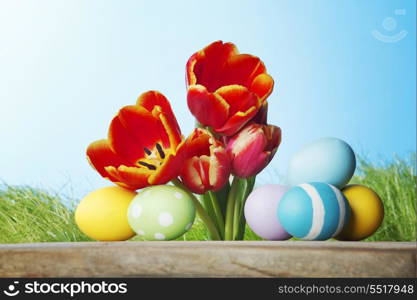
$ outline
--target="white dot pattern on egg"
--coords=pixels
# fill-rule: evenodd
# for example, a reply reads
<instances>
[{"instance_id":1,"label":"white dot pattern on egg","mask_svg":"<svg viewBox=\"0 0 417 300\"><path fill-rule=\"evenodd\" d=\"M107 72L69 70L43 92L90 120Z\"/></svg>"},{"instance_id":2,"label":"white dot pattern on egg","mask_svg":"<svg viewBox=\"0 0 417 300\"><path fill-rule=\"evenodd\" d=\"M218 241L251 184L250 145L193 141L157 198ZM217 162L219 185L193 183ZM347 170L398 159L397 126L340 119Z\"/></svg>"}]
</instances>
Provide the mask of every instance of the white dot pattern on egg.
<instances>
[{"instance_id":1,"label":"white dot pattern on egg","mask_svg":"<svg viewBox=\"0 0 417 300\"><path fill-rule=\"evenodd\" d=\"M158 223L162 226L166 227L172 225L174 221L172 214L168 212L161 212L158 217Z\"/></svg>"},{"instance_id":2,"label":"white dot pattern on egg","mask_svg":"<svg viewBox=\"0 0 417 300\"><path fill-rule=\"evenodd\" d=\"M165 239L165 235L162 233L155 233L154 237L156 238L154 239L160 240L164 240Z\"/></svg>"},{"instance_id":3,"label":"white dot pattern on egg","mask_svg":"<svg viewBox=\"0 0 417 300\"><path fill-rule=\"evenodd\" d=\"M138 218L139 218L142 212L142 208L139 204L135 203L132 207L132 213L133 217Z\"/></svg>"},{"instance_id":4,"label":"white dot pattern on egg","mask_svg":"<svg viewBox=\"0 0 417 300\"><path fill-rule=\"evenodd\" d=\"M138 193L131 203L128 212L128 219L130 227L145 240L169 240L176 239L190 229L195 219L195 207L193 201L188 193L177 187L168 185L146 187L143 191Z\"/></svg>"}]
</instances>

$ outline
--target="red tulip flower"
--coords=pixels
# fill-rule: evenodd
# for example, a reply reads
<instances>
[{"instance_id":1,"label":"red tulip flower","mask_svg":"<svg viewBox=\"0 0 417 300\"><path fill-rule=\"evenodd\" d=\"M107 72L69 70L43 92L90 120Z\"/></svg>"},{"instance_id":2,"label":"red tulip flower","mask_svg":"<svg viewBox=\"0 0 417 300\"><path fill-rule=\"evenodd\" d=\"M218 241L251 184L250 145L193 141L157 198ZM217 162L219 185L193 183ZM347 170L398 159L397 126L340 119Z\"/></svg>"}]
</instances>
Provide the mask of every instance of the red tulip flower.
<instances>
[{"instance_id":1,"label":"red tulip flower","mask_svg":"<svg viewBox=\"0 0 417 300\"><path fill-rule=\"evenodd\" d=\"M216 191L222 188L229 178L230 172L230 165L231 161L224 144L212 136L206 129L196 128L186 141L188 159L185 162L181 174L182 183L191 191L198 194L203 194L209 190Z\"/></svg>"},{"instance_id":2,"label":"red tulip flower","mask_svg":"<svg viewBox=\"0 0 417 300\"><path fill-rule=\"evenodd\" d=\"M255 116L272 91L274 82L271 76L266 73L266 69L263 63L258 57L247 54L239 54L235 44L217 41L191 56L187 63L186 70L186 80L188 91L187 97L188 107L199 123L212 127L216 133L228 136L234 135L250 120Z\"/></svg>"},{"instance_id":3,"label":"red tulip flower","mask_svg":"<svg viewBox=\"0 0 417 300\"><path fill-rule=\"evenodd\" d=\"M271 125L265 125L254 123L250 123L243 128L239 133L232 137L228 143L227 149L231 155L232 163L232 173L237 176L243 178L247 178L255 175L265 168L272 159L276 152L281 141L281 128Z\"/></svg>"},{"instance_id":4,"label":"red tulip flower","mask_svg":"<svg viewBox=\"0 0 417 300\"><path fill-rule=\"evenodd\" d=\"M92 166L104 177L117 184L128 189L135 190L151 185L164 184L179 175L184 161L186 157L185 144L176 119L168 101L162 94L156 91L150 91L141 95L138 99L136 105L124 106L111 121L107 140L101 140L91 143L87 150L87 157Z\"/></svg>"}]
</instances>

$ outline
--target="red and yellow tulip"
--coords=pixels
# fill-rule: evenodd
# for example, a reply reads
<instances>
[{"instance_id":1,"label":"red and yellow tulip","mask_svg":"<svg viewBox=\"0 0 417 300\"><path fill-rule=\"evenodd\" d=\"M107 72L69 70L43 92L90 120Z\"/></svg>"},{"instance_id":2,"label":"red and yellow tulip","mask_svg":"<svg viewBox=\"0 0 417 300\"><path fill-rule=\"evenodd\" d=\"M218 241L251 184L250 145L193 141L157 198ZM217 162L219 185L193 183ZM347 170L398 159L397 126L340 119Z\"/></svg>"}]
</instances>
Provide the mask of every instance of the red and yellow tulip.
<instances>
[{"instance_id":1,"label":"red and yellow tulip","mask_svg":"<svg viewBox=\"0 0 417 300\"><path fill-rule=\"evenodd\" d=\"M222 188L229 178L230 174L230 158L224 144L211 135L206 129L196 128L186 141L187 151L187 159L184 164L181 174L181 178L184 185L191 191L198 194L203 194L208 191L217 191Z\"/></svg>"},{"instance_id":2,"label":"red and yellow tulip","mask_svg":"<svg viewBox=\"0 0 417 300\"><path fill-rule=\"evenodd\" d=\"M187 100L189 109L199 123L213 128L214 132L228 136L234 135L249 121L256 115L272 91L274 82L271 76L267 74L264 64L258 57L247 54L240 54L234 44L217 41L192 55L189 59L186 66Z\"/></svg>"},{"instance_id":3,"label":"red and yellow tulip","mask_svg":"<svg viewBox=\"0 0 417 300\"><path fill-rule=\"evenodd\" d=\"M90 144L87 150L87 156L90 163L102 176L123 187L133 190L139 189L150 185L163 184L178 176L186 156L185 142L181 134L179 126L168 101L162 94L156 91L149 91L141 95L138 99L136 105L124 106L111 121L107 139L99 140Z\"/></svg>"},{"instance_id":4,"label":"red and yellow tulip","mask_svg":"<svg viewBox=\"0 0 417 300\"><path fill-rule=\"evenodd\" d=\"M247 178L255 175L265 168L272 159L276 152L281 141L281 128L271 125L266 125L254 123L250 123L244 127L241 131L230 139L227 147L232 159L232 174L242 178Z\"/></svg>"}]
</instances>

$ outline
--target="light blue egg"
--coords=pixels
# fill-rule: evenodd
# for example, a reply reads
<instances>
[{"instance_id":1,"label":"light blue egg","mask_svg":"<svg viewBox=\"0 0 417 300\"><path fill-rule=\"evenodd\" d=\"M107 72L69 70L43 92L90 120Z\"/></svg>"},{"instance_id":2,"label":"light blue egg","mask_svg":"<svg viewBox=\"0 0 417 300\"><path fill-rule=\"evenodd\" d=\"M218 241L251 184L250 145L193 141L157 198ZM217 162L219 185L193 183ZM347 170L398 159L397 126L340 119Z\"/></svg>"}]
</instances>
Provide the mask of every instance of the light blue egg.
<instances>
[{"instance_id":1,"label":"light blue egg","mask_svg":"<svg viewBox=\"0 0 417 300\"><path fill-rule=\"evenodd\" d=\"M342 189L349 181L353 175L356 165L355 155L351 147L345 141L335 138L330 137L317 140L305 146L291 158L288 170L287 178L290 185L295 185L307 182L325 182Z\"/></svg>"},{"instance_id":2,"label":"light blue egg","mask_svg":"<svg viewBox=\"0 0 417 300\"><path fill-rule=\"evenodd\" d=\"M277 216L280 223L288 233L298 238L305 240L325 240L338 235L349 219L350 213L350 208L347 201L342 192L335 187L326 183L313 182L301 184L292 188L286 192L279 203L277 210Z\"/></svg>"}]
</instances>

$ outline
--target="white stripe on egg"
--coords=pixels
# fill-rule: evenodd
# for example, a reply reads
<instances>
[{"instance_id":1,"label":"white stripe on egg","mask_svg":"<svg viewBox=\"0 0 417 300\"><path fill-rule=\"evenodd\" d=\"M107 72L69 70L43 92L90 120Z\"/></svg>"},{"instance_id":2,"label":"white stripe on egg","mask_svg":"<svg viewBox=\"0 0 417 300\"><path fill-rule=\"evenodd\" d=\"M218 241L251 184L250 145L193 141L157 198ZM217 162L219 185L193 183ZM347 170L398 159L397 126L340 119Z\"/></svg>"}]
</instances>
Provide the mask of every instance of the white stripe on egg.
<instances>
[{"instance_id":1,"label":"white stripe on egg","mask_svg":"<svg viewBox=\"0 0 417 300\"><path fill-rule=\"evenodd\" d=\"M313 212L312 217L312 225L309 232L303 239L312 240L316 239L318 237L322 230L324 223L325 210L323 204L322 200L318 192L315 187L309 184L300 184L299 186L306 192L311 199L312 203L312 208Z\"/></svg>"}]
</instances>

